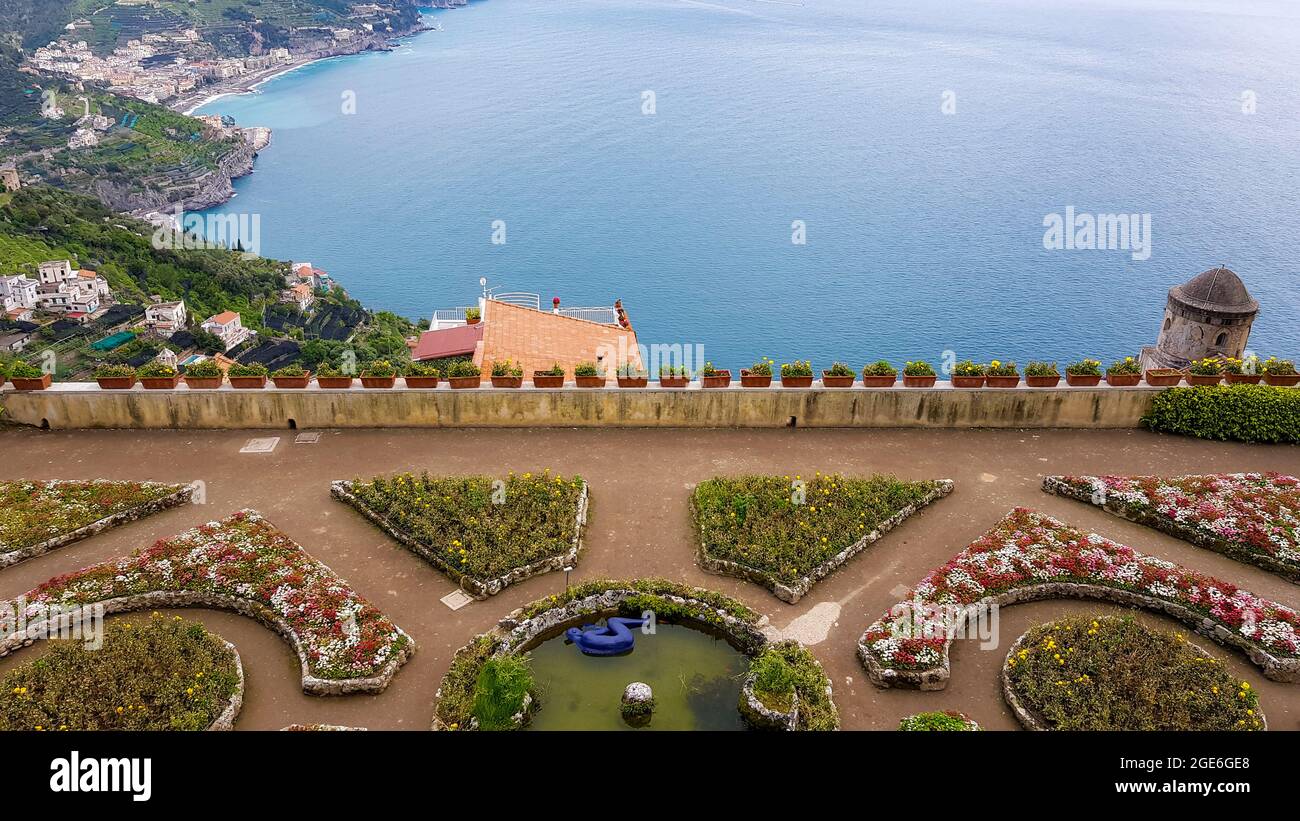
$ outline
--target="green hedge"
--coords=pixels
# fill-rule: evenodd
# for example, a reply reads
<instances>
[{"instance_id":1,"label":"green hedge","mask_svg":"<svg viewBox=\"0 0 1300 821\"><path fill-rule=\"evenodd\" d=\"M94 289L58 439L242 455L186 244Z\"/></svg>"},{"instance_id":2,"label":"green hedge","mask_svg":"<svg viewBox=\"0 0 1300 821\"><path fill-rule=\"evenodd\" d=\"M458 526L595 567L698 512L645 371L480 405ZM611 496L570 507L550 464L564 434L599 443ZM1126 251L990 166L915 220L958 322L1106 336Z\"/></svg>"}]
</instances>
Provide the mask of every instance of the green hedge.
<instances>
[{"instance_id":1,"label":"green hedge","mask_svg":"<svg viewBox=\"0 0 1300 821\"><path fill-rule=\"evenodd\" d=\"M1142 420L1151 430L1210 439L1270 443L1300 443L1300 389L1261 385L1238 384L1210 387L1170 388L1154 396L1150 414Z\"/></svg>"}]
</instances>

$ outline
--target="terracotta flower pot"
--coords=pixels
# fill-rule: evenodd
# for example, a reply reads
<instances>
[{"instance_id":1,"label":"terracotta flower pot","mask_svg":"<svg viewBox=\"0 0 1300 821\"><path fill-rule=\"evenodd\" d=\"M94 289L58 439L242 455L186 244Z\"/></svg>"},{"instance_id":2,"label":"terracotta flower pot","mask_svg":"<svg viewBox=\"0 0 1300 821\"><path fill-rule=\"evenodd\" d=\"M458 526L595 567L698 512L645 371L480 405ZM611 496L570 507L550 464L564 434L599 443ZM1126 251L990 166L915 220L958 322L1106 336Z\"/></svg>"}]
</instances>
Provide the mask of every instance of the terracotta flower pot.
<instances>
[{"instance_id":1,"label":"terracotta flower pot","mask_svg":"<svg viewBox=\"0 0 1300 821\"><path fill-rule=\"evenodd\" d=\"M181 379L181 375L177 374L169 377L141 377L140 381L145 389L152 390L169 390L176 389Z\"/></svg>"},{"instance_id":2,"label":"terracotta flower pot","mask_svg":"<svg viewBox=\"0 0 1300 821\"><path fill-rule=\"evenodd\" d=\"M1262 378L1262 374L1256 374L1252 375L1246 374L1233 374L1229 373L1224 375L1225 381L1229 384L1258 384Z\"/></svg>"},{"instance_id":3,"label":"terracotta flower pot","mask_svg":"<svg viewBox=\"0 0 1300 821\"><path fill-rule=\"evenodd\" d=\"M837 375L832 375L823 369L822 374L822 383L824 388L851 388L855 380L855 376Z\"/></svg>"},{"instance_id":4,"label":"terracotta flower pot","mask_svg":"<svg viewBox=\"0 0 1300 821\"><path fill-rule=\"evenodd\" d=\"M660 376L658 383L661 388L683 388L687 387L690 381L690 377L686 376Z\"/></svg>"},{"instance_id":5,"label":"terracotta flower pot","mask_svg":"<svg viewBox=\"0 0 1300 821\"><path fill-rule=\"evenodd\" d=\"M643 388L647 387L649 381L648 376L617 376L617 383L619 388Z\"/></svg>"},{"instance_id":6,"label":"terracotta flower pot","mask_svg":"<svg viewBox=\"0 0 1300 821\"><path fill-rule=\"evenodd\" d=\"M563 388L565 377L564 375L553 375L548 373L538 372L534 372L532 380L534 388Z\"/></svg>"},{"instance_id":7,"label":"terracotta flower pot","mask_svg":"<svg viewBox=\"0 0 1300 821\"><path fill-rule=\"evenodd\" d=\"M807 388L811 387L813 380L813 375L805 376L783 376L780 381L782 388Z\"/></svg>"},{"instance_id":8,"label":"terracotta flower pot","mask_svg":"<svg viewBox=\"0 0 1300 821\"><path fill-rule=\"evenodd\" d=\"M1264 374L1264 380L1266 384L1274 386L1295 386L1300 384L1300 374Z\"/></svg>"},{"instance_id":9,"label":"terracotta flower pot","mask_svg":"<svg viewBox=\"0 0 1300 821\"><path fill-rule=\"evenodd\" d=\"M318 386L323 389L347 389L352 387L354 379L352 376L321 376L317 375L316 379Z\"/></svg>"},{"instance_id":10,"label":"terracotta flower pot","mask_svg":"<svg viewBox=\"0 0 1300 821\"><path fill-rule=\"evenodd\" d=\"M473 318L466 318L466 325L476 325L481 321L481 317L475 317Z\"/></svg>"},{"instance_id":11,"label":"terracotta flower pot","mask_svg":"<svg viewBox=\"0 0 1300 821\"><path fill-rule=\"evenodd\" d=\"M937 375L903 375L903 383L905 387L922 388L930 388L934 387L937 379ZM863 375L863 387L891 387L894 383L894 377L870 377ZM867 380L889 380L884 384L876 382L870 382Z\"/></svg>"},{"instance_id":12,"label":"terracotta flower pot","mask_svg":"<svg viewBox=\"0 0 1300 821\"><path fill-rule=\"evenodd\" d=\"M1211 386L1219 384L1222 380L1222 374L1212 375L1200 375L1188 373L1186 379L1189 385L1196 386Z\"/></svg>"},{"instance_id":13,"label":"terracotta flower pot","mask_svg":"<svg viewBox=\"0 0 1300 821\"><path fill-rule=\"evenodd\" d=\"M128 390L132 388L137 380L135 376L127 376L125 377L96 377L96 381L100 389L111 390Z\"/></svg>"},{"instance_id":14,"label":"terracotta flower pot","mask_svg":"<svg viewBox=\"0 0 1300 821\"><path fill-rule=\"evenodd\" d=\"M301 376L287 376L271 377L274 384L277 389L304 389L308 387L311 379L311 374L309 372Z\"/></svg>"},{"instance_id":15,"label":"terracotta flower pot","mask_svg":"<svg viewBox=\"0 0 1300 821\"><path fill-rule=\"evenodd\" d=\"M755 388L761 388L770 387L773 378L771 374L755 374L747 369L742 369L740 376L742 387ZM730 380L728 375L728 385Z\"/></svg>"},{"instance_id":16,"label":"terracotta flower pot","mask_svg":"<svg viewBox=\"0 0 1300 821\"><path fill-rule=\"evenodd\" d=\"M985 376L972 376L952 375L951 380L953 388L979 388L984 386L985 380Z\"/></svg>"},{"instance_id":17,"label":"terracotta flower pot","mask_svg":"<svg viewBox=\"0 0 1300 821\"><path fill-rule=\"evenodd\" d=\"M1182 381L1183 375L1181 371L1174 369L1147 369L1144 375L1144 379L1148 385L1164 387L1176 386Z\"/></svg>"},{"instance_id":18,"label":"terracotta flower pot","mask_svg":"<svg viewBox=\"0 0 1300 821\"><path fill-rule=\"evenodd\" d=\"M1067 373L1065 377L1067 384L1071 386L1084 387L1093 387L1098 386L1102 378L1102 375L1076 374L1071 374Z\"/></svg>"},{"instance_id":19,"label":"terracotta flower pot","mask_svg":"<svg viewBox=\"0 0 1300 821\"><path fill-rule=\"evenodd\" d=\"M894 386L897 380L896 375L870 375L864 374L861 378L863 388L889 388ZM906 386L927 387L933 386L937 376L926 376L910 377L904 376L904 382ZM922 380L914 385L907 380Z\"/></svg>"},{"instance_id":20,"label":"terracotta flower pot","mask_svg":"<svg viewBox=\"0 0 1300 821\"><path fill-rule=\"evenodd\" d=\"M268 380L268 376L245 376L243 377L228 377L232 388L241 389L264 389Z\"/></svg>"},{"instance_id":21,"label":"terracotta flower pot","mask_svg":"<svg viewBox=\"0 0 1300 821\"><path fill-rule=\"evenodd\" d=\"M39 378L32 378L10 377L15 390L26 391L44 390L50 387L52 380L51 374L45 373Z\"/></svg>"},{"instance_id":22,"label":"terracotta flower pot","mask_svg":"<svg viewBox=\"0 0 1300 821\"><path fill-rule=\"evenodd\" d=\"M731 382L731 374L729 370L717 370L710 376L701 376L702 388L724 388L729 386Z\"/></svg>"},{"instance_id":23,"label":"terracotta flower pot","mask_svg":"<svg viewBox=\"0 0 1300 821\"><path fill-rule=\"evenodd\" d=\"M439 376L421 376L409 375L404 378L405 386L412 389L436 389L441 379Z\"/></svg>"},{"instance_id":24,"label":"terracotta flower pot","mask_svg":"<svg viewBox=\"0 0 1300 821\"><path fill-rule=\"evenodd\" d=\"M457 377L449 377L448 381L452 389L467 389L480 387L482 378L481 373L480 375Z\"/></svg>"},{"instance_id":25,"label":"terracotta flower pot","mask_svg":"<svg viewBox=\"0 0 1300 821\"><path fill-rule=\"evenodd\" d=\"M390 389L395 386L396 376L369 376L361 375L361 380L364 388L371 389Z\"/></svg>"},{"instance_id":26,"label":"terracotta flower pot","mask_svg":"<svg viewBox=\"0 0 1300 821\"><path fill-rule=\"evenodd\" d=\"M1027 387L1053 388L1059 385L1061 378L1060 374L1054 374L1052 375L1037 375L1033 376L1029 375L1024 376Z\"/></svg>"},{"instance_id":27,"label":"terracotta flower pot","mask_svg":"<svg viewBox=\"0 0 1300 821\"><path fill-rule=\"evenodd\" d=\"M494 375L490 377L491 385L495 388L519 388L522 386L523 376L500 376Z\"/></svg>"},{"instance_id":28,"label":"terracotta flower pot","mask_svg":"<svg viewBox=\"0 0 1300 821\"><path fill-rule=\"evenodd\" d=\"M577 387L582 388L603 388L606 384L606 377L598 375L594 376L575 376L575 382Z\"/></svg>"},{"instance_id":29,"label":"terracotta flower pot","mask_svg":"<svg viewBox=\"0 0 1300 821\"><path fill-rule=\"evenodd\" d=\"M1019 386L1020 380L1019 375L990 375L986 377L986 385L991 388L1015 388Z\"/></svg>"},{"instance_id":30,"label":"terracotta flower pot","mask_svg":"<svg viewBox=\"0 0 1300 821\"><path fill-rule=\"evenodd\" d=\"M1116 387L1127 387L1136 386L1141 380L1142 374L1106 374L1106 380L1109 386Z\"/></svg>"},{"instance_id":31,"label":"terracotta flower pot","mask_svg":"<svg viewBox=\"0 0 1300 821\"><path fill-rule=\"evenodd\" d=\"M186 385L192 389L201 389L205 390L212 389L219 389L224 381L224 377L190 377L186 376L184 379Z\"/></svg>"}]
</instances>

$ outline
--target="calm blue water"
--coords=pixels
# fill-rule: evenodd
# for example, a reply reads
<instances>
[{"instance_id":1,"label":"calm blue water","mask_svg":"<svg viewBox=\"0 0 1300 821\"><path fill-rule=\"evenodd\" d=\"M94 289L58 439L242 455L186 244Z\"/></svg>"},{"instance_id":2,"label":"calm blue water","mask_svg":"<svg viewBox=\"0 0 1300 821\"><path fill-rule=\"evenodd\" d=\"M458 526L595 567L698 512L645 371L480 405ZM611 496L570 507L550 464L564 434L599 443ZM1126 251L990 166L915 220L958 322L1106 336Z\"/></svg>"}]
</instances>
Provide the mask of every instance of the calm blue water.
<instances>
[{"instance_id":1,"label":"calm blue water","mask_svg":"<svg viewBox=\"0 0 1300 821\"><path fill-rule=\"evenodd\" d=\"M262 254L315 261L366 304L414 317L473 301L479 279L584 306L623 298L642 343L703 343L707 359L739 369L760 356L814 361L937 358L947 348L964 358L1113 358L1155 341L1167 288L1221 262L1239 272L1264 308L1251 340L1255 351L1299 356L1300 218L1300 5L1286 0L1055 0L1051 3L1005 0L807 0L801 3L747 0L477 0L467 8L433 14L445 30L408 38L398 52L347 57L312 65L263 85L260 94L222 98L203 109L275 129L275 139L225 210L262 214ZM1135 262L1127 251L1043 250L1043 218L1069 206L1088 213L1150 212L1154 231L1150 260ZM807 245L791 244L793 220L806 221ZM492 221L506 221L507 244L491 244ZM1257 94L1257 113L1241 113L1244 90ZM342 94L355 91L357 113L341 114ZM641 114L645 89L656 93L656 114ZM955 92L956 114L941 113L944 91Z\"/></svg>"}]
</instances>

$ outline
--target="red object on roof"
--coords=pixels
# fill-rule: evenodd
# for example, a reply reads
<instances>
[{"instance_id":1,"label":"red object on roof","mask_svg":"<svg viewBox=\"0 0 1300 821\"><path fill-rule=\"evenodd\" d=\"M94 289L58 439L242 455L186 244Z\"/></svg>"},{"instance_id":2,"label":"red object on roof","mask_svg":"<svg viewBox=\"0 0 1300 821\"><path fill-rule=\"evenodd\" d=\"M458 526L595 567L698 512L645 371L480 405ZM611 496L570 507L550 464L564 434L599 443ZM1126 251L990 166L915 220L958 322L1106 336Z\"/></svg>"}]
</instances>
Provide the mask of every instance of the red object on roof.
<instances>
[{"instance_id":1,"label":"red object on roof","mask_svg":"<svg viewBox=\"0 0 1300 821\"><path fill-rule=\"evenodd\" d=\"M411 355L412 359L418 361L456 356L473 355L479 342L483 339L484 324L481 323L423 332Z\"/></svg>"},{"instance_id":2,"label":"red object on roof","mask_svg":"<svg viewBox=\"0 0 1300 821\"><path fill-rule=\"evenodd\" d=\"M71 319L78 319L82 318L86 316L86 312L72 311L74 312L69 312L65 315Z\"/></svg>"}]
</instances>

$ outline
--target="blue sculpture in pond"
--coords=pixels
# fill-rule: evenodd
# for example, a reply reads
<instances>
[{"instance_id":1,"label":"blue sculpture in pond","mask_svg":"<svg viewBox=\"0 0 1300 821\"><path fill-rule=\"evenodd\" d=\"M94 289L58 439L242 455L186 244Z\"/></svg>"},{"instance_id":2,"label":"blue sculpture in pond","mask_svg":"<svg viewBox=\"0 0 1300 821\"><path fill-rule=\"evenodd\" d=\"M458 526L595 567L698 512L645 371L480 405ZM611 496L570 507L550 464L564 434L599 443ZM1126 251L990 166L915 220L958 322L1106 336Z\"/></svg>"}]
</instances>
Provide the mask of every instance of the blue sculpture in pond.
<instances>
[{"instance_id":1,"label":"blue sculpture in pond","mask_svg":"<svg viewBox=\"0 0 1300 821\"><path fill-rule=\"evenodd\" d=\"M645 619L610 617L605 626L585 625L581 628L569 628L565 633L566 638L574 643L585 655L602 656L618 655L632 650L634 646L634 636L630 628L636 628L645 624Z\"/></svg>"}]
</instances>

